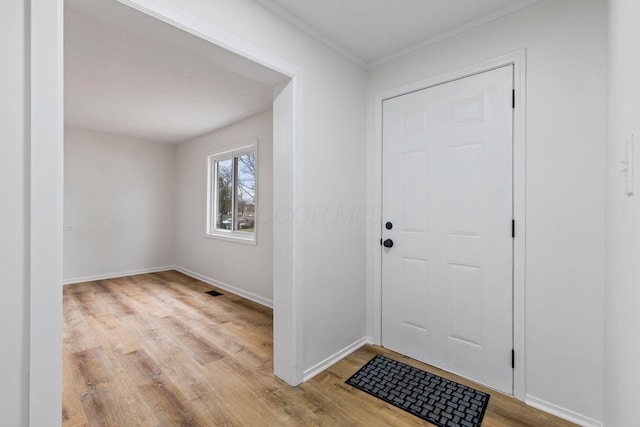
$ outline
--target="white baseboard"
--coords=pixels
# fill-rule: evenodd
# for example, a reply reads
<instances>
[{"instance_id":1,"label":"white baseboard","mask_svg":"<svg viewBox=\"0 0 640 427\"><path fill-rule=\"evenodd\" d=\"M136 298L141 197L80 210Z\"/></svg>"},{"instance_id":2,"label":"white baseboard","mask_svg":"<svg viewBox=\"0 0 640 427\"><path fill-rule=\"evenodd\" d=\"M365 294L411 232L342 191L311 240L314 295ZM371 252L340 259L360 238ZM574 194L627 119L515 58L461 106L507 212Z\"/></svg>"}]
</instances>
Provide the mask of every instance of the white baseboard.
<instances>
[{"instance_id":1,"label":"white baseboard","mask_svg":"<svg viewBox=\"0 0 640 427\"><path fill-rule=\"evenodd\" d=\"M179 266L174 266L173 269L194 278L234 294L270 308L273 308L273 301L253 293L241 289L223 282L208 277Z\"/></svg>"},{"instance_id":2,"label":"white baseboard","mask_svg":"<svg viewBox=\"0 0 640 427\"><path fill-rule=\"evenodd\" d=\"M100 280L104 280L116 278L136 275L141 274L153 273L172 270L176 267L173 266L165 266L161 267L158 267L134 270L130 271L110 273L98 275L80 277L70 278L63 279L63 285L68 285L72 284L88 282Z\"/></svg>"},{"instance_id":3,"label":"white baseboard","mask_svg":"<svg viewBox=\"0 0 640 427\"><path fill-rule=\"evenodd\" d=\"M369 337L363 337L331 356L303 372L303 382L306 382L336 363L343 359L350 354L367 344L373 344L373 338Z\"/></svg>"},{"instance_id":4,"label":"white baseboard","mask_svg":"<svg viewBox=\"0 0 640 427\"><path fill-rule=\"evenodd\" d=\"M583 427L602 427L602 423L598 421L564 408L535 397L527 395L525 401L526 404L530 406L571 422Z\"/></svg>"}]
</instances>

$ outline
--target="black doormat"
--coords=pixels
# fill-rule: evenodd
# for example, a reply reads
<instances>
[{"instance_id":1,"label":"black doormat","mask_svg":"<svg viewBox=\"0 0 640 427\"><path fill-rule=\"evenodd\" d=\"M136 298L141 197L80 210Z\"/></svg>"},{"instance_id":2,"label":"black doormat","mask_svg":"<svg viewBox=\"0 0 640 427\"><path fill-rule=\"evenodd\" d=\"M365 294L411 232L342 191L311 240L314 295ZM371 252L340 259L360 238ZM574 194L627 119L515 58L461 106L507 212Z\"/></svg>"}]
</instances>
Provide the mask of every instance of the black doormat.
<instances>
[{"instance_id":1,"label":"black doormat","mask_svg":"<svg viewBox=\"0 0 640 427\"><path fill-rule=\"evenodd\" d=\"M223 295L223 294L214 290L209 291L205 292L205 293L215 297Z\"/></svg>"},{"instance_id":2,"label":"black doormat","mask_svg":"<svg viewBox=\"0 0 640 427\"><path fill-rule=\"evenodd\" d=\"M346 381L346 383L440 427L475 427L480 426L491 395L377 354L373 359Z\"/></svg>"}]
</instances>

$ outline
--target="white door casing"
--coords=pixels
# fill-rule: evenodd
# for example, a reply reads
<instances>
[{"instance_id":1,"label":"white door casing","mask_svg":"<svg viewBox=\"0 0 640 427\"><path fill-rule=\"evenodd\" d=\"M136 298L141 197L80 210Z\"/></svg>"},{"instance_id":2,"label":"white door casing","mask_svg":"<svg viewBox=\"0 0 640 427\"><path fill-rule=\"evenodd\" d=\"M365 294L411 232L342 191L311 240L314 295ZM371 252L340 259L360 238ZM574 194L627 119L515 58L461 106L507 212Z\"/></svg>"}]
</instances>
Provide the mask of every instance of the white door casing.
<instances>
[{"instance_id":1,"label":"white door casing","mask_svg":"<svg viewBox=\"0 0 640 427\"><path fill-rule=\"evenodd\" d=\"M513 390L512 352L513 344L513 243L512 234L513 204L513 65L500 68L386 100L383 104L383 224L382 237L394 241L393 247L382 249L382 345L510 394ZM385 226L387 221L394 225L389 231Z\"/></svg>"}]
</instances>

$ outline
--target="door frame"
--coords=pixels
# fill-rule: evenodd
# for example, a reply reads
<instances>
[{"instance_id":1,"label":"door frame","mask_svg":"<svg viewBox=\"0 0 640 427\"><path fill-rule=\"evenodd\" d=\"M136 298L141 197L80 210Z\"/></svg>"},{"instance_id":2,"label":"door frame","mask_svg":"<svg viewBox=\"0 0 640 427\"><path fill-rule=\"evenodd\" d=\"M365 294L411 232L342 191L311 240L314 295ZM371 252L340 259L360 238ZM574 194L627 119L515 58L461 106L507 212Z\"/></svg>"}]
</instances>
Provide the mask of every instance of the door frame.
<instances>
[{"instance_id":1,"label":"door frame","mask_svg":"<svg viewBox=\"0 0 640 427\"><path fill-rule=\"evenodd\" d=\"M526 221L526 128L525 124L526 112L526 50L522 49L479 63L375 94L374 117L375 134L374 138L372 171L374 186L373 200L370 202L369 211L375 213L368 232L368 242L371 248L378 244L382 236L382 126L383 120L382 105L384 100L510 65L514 66L514 88L516 92L513 129L513 214L516 222L513 258L513 343L515 354L515 365L513 379L513 396L522 401L525 400L525 318ZM372 268L371 282L369 288L372 292L372 323L373 342L380 346L382 341L382 251L372 249L369 261Z\"/></svg>"},{"instance_id":2,"label":"door frame","mask_svg":"<svg viewBox=\"0 0 640 427\"><path fill-rule=\"evenodd\" d=\"M28 282L25 298L28 333L24 350L27 358L25 371L29 372L25 393L29 398L24 410L30 426L60 425L62 402L62 299L63 151L64 140L63 131L63 0L31 0L25 11L27 47L25 73L27 85L26 105L27 161L25 165L28 193L26 207L29 216L25 234L29 245L24 249L29 259L26 273ZM302 205L303 151L303 70L263 49L179 9L155 0L117 0L122 3L288 76L290 80L274 89L274 167L274 204L281 219L274 224L274 283L279 283L274 288L274 373L292 386L303 382L303 298L303 260L299 250L304 240L302 224L294 222L293 214Z\"/></svg>"}]
</instances>

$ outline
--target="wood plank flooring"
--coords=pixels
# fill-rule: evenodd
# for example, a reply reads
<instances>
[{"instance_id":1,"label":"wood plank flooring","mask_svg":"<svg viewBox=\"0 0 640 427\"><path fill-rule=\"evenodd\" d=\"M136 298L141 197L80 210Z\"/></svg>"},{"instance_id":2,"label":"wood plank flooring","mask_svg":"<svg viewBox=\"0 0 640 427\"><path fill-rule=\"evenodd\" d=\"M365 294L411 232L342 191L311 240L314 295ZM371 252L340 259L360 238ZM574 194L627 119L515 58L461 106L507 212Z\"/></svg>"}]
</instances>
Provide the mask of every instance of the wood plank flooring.
<instances>
[{"instance_id":1,"label":"wood plank flooring","mask_svg":"<svg viewBox=\"0 0 640 427\"><path fill-rule=\"evenodd\" d=\"M513 399L376 346L365 346L305 384L293 388L272 375L272 310L217 289L223 296L213 297L203 293L215 288L177 272L172 271L65 286L64 293L63 397L63 426L418 426L430 424L343 383L376 354L383 354L417 367L488 392L492 397L482 426L568 426L572 424L528 407Z\"/></svg>"}]
</instances>

